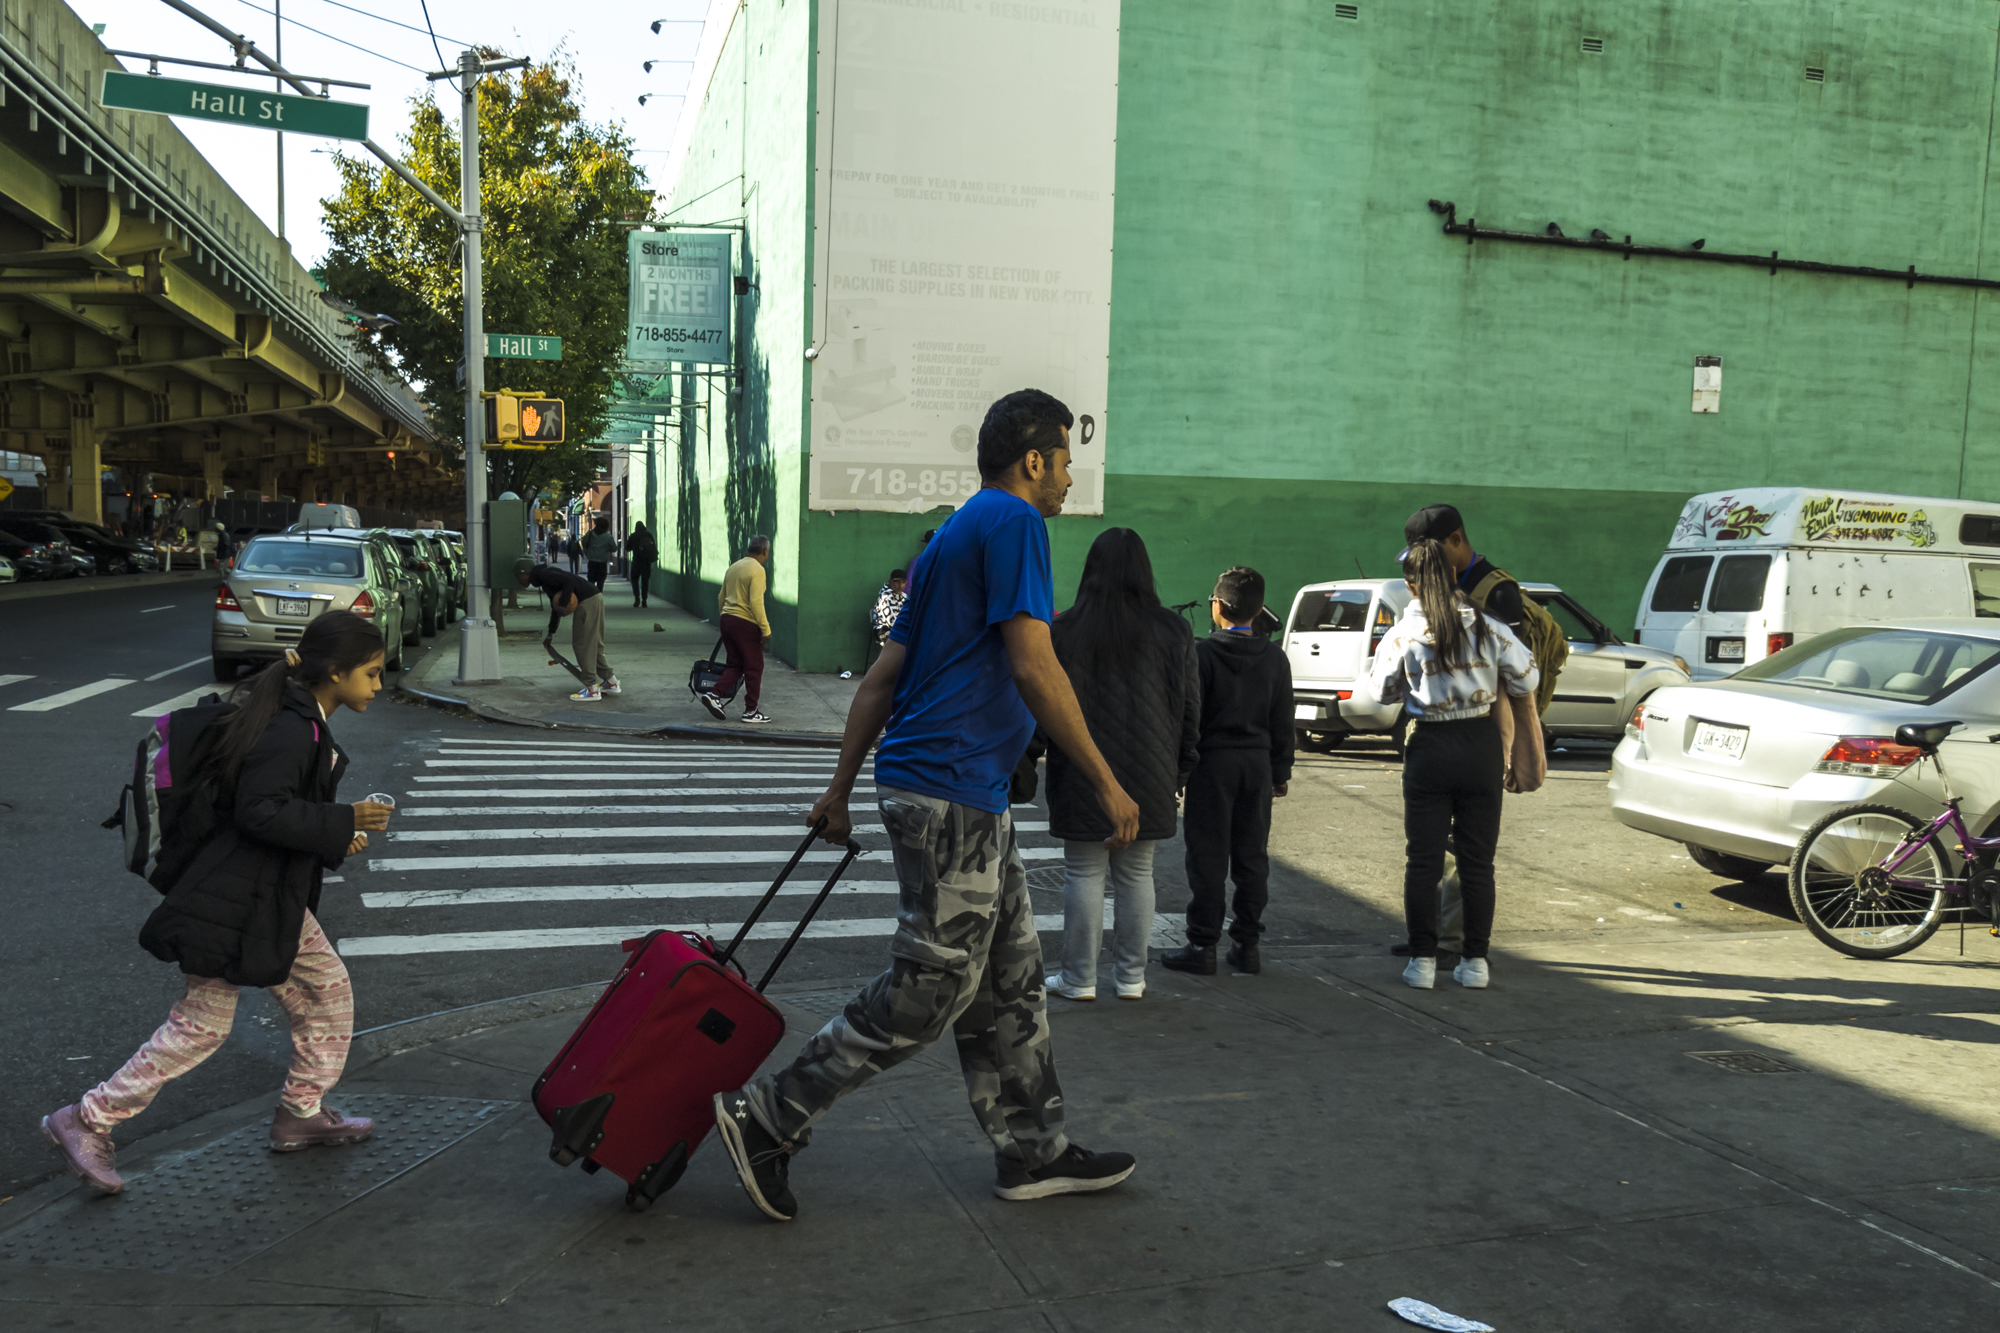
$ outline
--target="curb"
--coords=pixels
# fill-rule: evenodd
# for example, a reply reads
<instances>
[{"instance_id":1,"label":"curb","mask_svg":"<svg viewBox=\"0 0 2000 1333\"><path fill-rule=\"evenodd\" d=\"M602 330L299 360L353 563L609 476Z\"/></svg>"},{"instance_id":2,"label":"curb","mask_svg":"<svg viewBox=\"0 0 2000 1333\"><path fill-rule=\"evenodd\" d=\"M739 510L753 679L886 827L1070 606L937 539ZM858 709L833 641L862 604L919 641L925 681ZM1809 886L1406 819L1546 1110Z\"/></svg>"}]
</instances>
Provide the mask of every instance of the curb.
<instances>
[{"instance_id":1,"label":"curb","mask_svg":"<svg viewBox=\"0 0 2000 1333\"><path fill-rule=\"evenodd\" d=\"M64 595L78 595L216 579L221 576L214 570L189 570L132 575L107 575L15 584L0 586L0 604Z\"/></svg>"},{"instance_id":2,"label":"curb","mask_svg":"<svg viewBox=\"0 0 2000 1333\"><path fill-rule=\"evenodd\" d=\"M519 716L494 707L399 681L395 688L399 695L429 706L466 711L487 721L545 731L572 731L616 736L729 742L749 746L803 747L839 750L843 737L829 733L791 733L747 732L697 725L672 724L660 728L621 727L575 722L556 722Z\"/></svg>"},{"instance_id":3,"label":"curb","mask_svg":"<svg viewBox=\"0 0 2000 1333\"><path fill-rule=\"evenodd\" d=\"M587 983L575 986L542 991L459 1007L379 1026L353 1034L348 1060L343 1075L364 1069L387 1058L434 1043L466 1036L497 1027L592 1005L609 983Z\"/></svg>"}]
</instances>

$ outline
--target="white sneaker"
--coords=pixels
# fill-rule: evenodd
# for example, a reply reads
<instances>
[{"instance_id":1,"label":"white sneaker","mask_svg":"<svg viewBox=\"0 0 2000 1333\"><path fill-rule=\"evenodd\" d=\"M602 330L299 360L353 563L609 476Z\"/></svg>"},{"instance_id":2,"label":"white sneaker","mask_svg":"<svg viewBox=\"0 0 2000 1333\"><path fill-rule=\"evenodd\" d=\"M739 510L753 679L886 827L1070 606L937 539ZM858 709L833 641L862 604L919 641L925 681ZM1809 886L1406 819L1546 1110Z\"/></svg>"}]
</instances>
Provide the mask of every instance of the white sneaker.
<instances>
[{"instance_id":1,"label":"white sneaker","mask_svg":"<svg viewBox=\"0 0 2000 1333\"><path fill-rule=\"evenodd\" d=\"M1484 958L1463 958L1453 970L1453 976L1463 987L1476 989L1488 987L1489 982L1489 970L1488 961Z\"/></svg>"},{"instance_id":2,"label":"white sneaker","mask_svg":"<svg viewBox=\"0 0 2000 1333\"><path fill-rule=\"evenodd\" d=\"M1121 982L1116 984L1117 999L1136 1001L1142 999L1145 993L1145 986L1143 982L1130 984Z\"/></svg>"},{"instance_id":3,"label":"white sneaker","mask_svg":"<svg viewBox=\"0 0 2000 1333\"><path fill-rule=\"evenodd\" d=\"M1045 987L1049 992L1074 1001L1094 1001L1096 994L1095 988L1074 987L1064 983L1060 974L1050 974L1045 979Z\"/></svg>"},{"instance_id":4,"label":"white sneaker","mask_svg":"<svg viewBox=\"0 0 2000 1333\"><path fill-rule=\"evenodd\" d=\"M599 689L603 695L614 696L622 694L622 688L614 675L602 683Z\"/></svg>"},{"instance_id":5,"label":"white sneaker","mask_svg":"<svg viewBox=\"0 0 2000 1333\"><path fill-rule=\"evenodd\" d=\"M594 702L601 701L602 695L596 687L586 686L568 696L570 700L578 702Z\"/></svg>"},{"instance_id":6,"label":"white sneaker","mask_svg":"<svg viewBox=\"0 0 2000 1333\"><path fill-rule=\"evenodd\" d=\"M1403 979L1411 988L1430 989L1434 988L1436 972L1436 958L1426 958L1412 957L1403 973Z\"/></svg>"}]
</instances>

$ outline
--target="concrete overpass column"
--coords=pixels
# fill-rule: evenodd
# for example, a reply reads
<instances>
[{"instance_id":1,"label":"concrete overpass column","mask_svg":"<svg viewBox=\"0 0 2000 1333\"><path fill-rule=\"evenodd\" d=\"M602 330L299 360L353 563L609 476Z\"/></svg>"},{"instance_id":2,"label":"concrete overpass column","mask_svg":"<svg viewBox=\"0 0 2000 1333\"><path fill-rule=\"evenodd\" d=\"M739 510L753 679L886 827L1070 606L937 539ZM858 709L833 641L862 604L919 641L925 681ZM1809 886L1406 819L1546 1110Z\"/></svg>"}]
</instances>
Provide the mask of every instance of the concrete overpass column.
<instances>
[{"instance_id":1,"label":"concrete overpass column","mask_svg":"<svg viewBox=\"0 0 2000 1333\"><path fill-rule=\"evenodd\" d=\"M224 458L219 440L205 442L202 460L204 483L207 498L212 501L221 500L225 489L224 470Z\"/></svg>"},{"instance_id":2,"label":"concrete overpass column","mask_svg":"<svg viewBox=\"0 0 2000 1333\"><path fill-rule=\"evenodd\" d=\"M70 454L66 448L45 447L41 453L47 484L44 502L47 508L67 511L70 507Z\"/></svg>"},{"instance_id":3,"label":"concrete overpass column","mask_svg":"<svg viewBox=\"0 0 2000 1333\"><path fill-rule=\"evenodd\" d=\"M260 495L270 499L276 499L278 495L279 479L279 470L275 463L260 464L258 472Z\"/></svg>"}]
</instances>

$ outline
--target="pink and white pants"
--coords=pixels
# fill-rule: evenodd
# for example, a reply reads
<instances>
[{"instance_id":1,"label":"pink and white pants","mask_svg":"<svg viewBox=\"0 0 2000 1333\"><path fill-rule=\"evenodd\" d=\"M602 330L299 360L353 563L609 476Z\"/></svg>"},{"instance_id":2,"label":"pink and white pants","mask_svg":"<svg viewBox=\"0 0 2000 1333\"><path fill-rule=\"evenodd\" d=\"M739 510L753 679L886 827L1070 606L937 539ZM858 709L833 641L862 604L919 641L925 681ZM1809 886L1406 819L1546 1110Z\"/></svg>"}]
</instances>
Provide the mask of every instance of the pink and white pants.
<instances>
[{"instance_id":1,"label":"pink and white pants","mask_svg":"<svg viewBox=\"0 0 2000 1333\"><path fill-rule=\"evenodd\" d=\"M343 1071L352 1032L353 1007L350 977L310 911L304 919L297 956L287 980L270 989L289 1017L294 1054L279 1102L298 1116L313 1116ZM90 1130L103 1133L146 1108L168 1081L193 1069L220 1048L232 1028L239 986L219 979L188 976L184 996L174 1004L167 1019L114 1076L87 1092L80 1101L81 1118Z\"/></svg>"}]
</instances>

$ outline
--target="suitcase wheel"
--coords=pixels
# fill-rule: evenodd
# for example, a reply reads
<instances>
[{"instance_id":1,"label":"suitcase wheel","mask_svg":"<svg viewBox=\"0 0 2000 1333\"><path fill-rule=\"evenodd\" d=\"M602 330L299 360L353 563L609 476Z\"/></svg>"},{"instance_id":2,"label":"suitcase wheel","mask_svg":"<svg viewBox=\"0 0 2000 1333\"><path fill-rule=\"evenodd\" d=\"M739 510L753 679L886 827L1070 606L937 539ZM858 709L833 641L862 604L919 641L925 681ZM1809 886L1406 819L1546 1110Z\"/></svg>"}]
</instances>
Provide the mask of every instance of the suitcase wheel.
<instances>
[{"instance_id":1,"label":"suitcase wheel","mask_svg":"<svg viewBox=\"0 0 2000 1333\"><path fill-rule=\"evenodd\" d=\"M671 1189L685 1171L689 1153L686 1140L678 1140L665 1156L643 1169L630 1185L626 1193L626 1205L633 1211L644 1211L660 1195Z\"/></svg>"},{"instance_id":2,"label":"suitcase wheel","mask_svg":"<svg viewBox=\"0 0 2000 1333\"><path fill-rule=\"evenodd\" d=\"M550 1113L549 1120L554 1132L549 1156L558 1166L566 1166L591 1153L602 1143L604 1136L604 1123L614 1102L614 1094L604 1093L573 1106L557 1108Z\"/></svg>"},{"instance_id":3,"label":"suitcase wheel","mask_svg":"<svg viewBox=\"0 0 2000 1333\"><path fill-rule=\"evenodd\" d=\"M602 1169L602 1164L598 1162L593 1158L585 1158L582 1163L582 1169L587 1174L595 1174Z\"/></svg>"}]
</instances>

